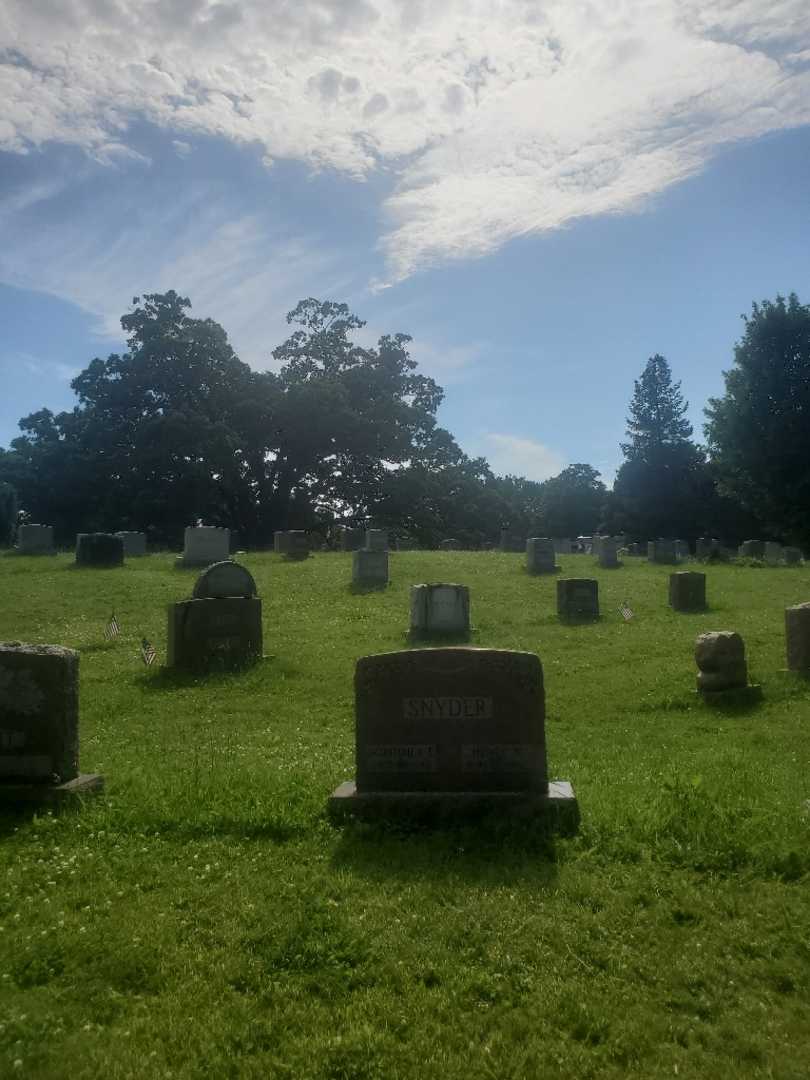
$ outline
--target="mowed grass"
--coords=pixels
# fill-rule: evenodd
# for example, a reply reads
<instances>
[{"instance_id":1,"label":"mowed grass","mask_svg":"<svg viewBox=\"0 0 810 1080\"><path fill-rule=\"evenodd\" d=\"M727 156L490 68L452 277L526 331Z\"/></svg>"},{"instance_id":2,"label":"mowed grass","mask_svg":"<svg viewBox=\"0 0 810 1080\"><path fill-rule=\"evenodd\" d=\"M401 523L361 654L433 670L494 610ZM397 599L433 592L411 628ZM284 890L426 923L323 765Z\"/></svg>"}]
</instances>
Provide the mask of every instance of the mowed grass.
<instances>
[{"instance_id":1,"label":"mowed grass","mask_svg":"<svg viewBox=\"0 0 810 1080\"><path fill-rule=\"evenodd\" d=\"M519 554L414 552L391 554L391 587L359 596L349 591L350 556L329 553L291 564L270 553L244 556L263 597L266 659L248 672L194 680L143 667L138 646L145 635L165 660L166 603L189 595L195 575L173 569L173 556L150 556L113 571L77 570L68 555L51 558L0 557L0 639L65 644L81 651L81 768L105 774L108 792L71 813L2 818L0 871L0 1076L95 1078L287 1077L338 1080L421 1078L754 1077L805 1080L810 1067L810 683L784 670L784 606L810 599L810 572L804 568L707 567L709 612L678 615L667 608L667 569L629 558L621 569L600 572L588 556L559 557L564 575L598 577L603 618L596 624L561 626L555 614L556 577L528 577ZM360 655L406 647L408 587L420 581L460 581L472 588L473 645L535 650L544 665L551 775L572 781L582 809L580 836L548 842L534 828L497 821L434 832L329 825L324 802L338 783L353 776L353 667ZM751 678L762 687L762 700L707 706L694 693L693 639L710 629L737 629L746 640ZM107 645L102 630L113 609L123 631ZM616 609L626 598L636 615L626 624Z\"/></svg>"}]
</instances>

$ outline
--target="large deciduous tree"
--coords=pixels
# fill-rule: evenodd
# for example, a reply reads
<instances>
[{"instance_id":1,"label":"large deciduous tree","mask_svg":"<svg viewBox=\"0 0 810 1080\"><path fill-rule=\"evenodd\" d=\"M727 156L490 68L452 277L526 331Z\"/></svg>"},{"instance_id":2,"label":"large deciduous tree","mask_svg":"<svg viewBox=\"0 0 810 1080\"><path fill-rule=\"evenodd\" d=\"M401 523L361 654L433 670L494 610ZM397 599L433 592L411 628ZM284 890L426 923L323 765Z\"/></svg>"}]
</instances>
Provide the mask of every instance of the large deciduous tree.
<instances>
[{"instance_id":1,"label":"large deciduous tree","mask_svg":"<svg viewBox=\"0 0 810 1080\"><path fill-rule=\"evenodd\" d=\"M709 399L705 432L723 489L761 519L772 534L807 545L810 541L810 306L801 304L795 292L788 297L753 305L751 316L744 317L745 331L734 351L734 367L724 373L726 391L723 397Z\"/></svg>"}]
</instances>

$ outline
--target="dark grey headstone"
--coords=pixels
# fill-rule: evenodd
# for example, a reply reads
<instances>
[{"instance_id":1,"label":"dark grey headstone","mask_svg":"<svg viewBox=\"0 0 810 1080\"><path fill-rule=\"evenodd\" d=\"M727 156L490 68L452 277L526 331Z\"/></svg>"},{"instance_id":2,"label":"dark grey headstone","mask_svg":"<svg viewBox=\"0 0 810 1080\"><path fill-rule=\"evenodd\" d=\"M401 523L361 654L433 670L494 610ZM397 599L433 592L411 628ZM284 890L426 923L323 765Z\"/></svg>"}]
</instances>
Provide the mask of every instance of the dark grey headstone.
<instances>
[{"instance_id":1,"label":"dark grey headstone","mask_svg":"<svg viewBox=\"0 0 810 1080\"><path fill-rule=\"evenodd\" d=\"M257 592L254 579L246 568L232 561L221 561L207 568L198 578L193 591L194 599L240 597L255 597Z\"/></svg>"},{"instance_id":2,"label":"dark grey headstone","mask_svg":"<svg viewBox=\"0 0 810 1080\"><path fill-rule=\"evenodd\" d=\"M533 574L554 573L559 569L555 561L555 552L554 541L549 538L529 538L525 545L528 572Z\"/></svg>"},{"instance_id":3,"label":"dark grey headstone","mask_svg":"<svg viewBox=\"0 0 810 1080\"><path fill-rule=\"evenodd\" d=\"M168 605L168 633L167 666L184 670L202 672L241 667L261 657L263 644L262 633L261 600L257 598L208 598L190 600Z\"/></svg>"},{"instance_id":4,"label":"dark grey headstone","mask_svg":"<svg viewBox=\"0 0 810 1080\"><path fill-rule=\"evenodd\" d=\"M810 603L804 603L786 608L785 617L787 660L788 670L810 673Z\"/></svg>"},{"instance_id":5,"label":"dark grey headstone","mask_svg":"<svg viewBox=\"0 0 810 1080\"><path fill-rule=\"evenodd\" d=\"M579 620L594 619L599 617L598 582L594 579L562 579L557 581L557 613L562 619Z\"/></svg>"},{"instance_id":6,"label":"dark grey headstone","mask_svg":"<svg viewBox=\"0 0 810 1080\"><path fill-rule=\"evenodd\" d=\"M675 611L700 611L706 609L706 575L701 572L677 572L670 575L669 580L669 604Z\"/></svg>"},{"instance_id":7,"label":"dark grey headstone","mask_svg":"<svg viewBox=\"0 0 810 1080\"><path fill-rule=\"evenodd\" d=\"M114 534L100 533L78 533L76 543L75 561L77 566L101 568L114 568L124 566L124 543L120 536Z\"/></svg>"},{"instance_id":8,"label":"dark grey headstone","mask_svg":"<svg viewBox=\"0 0 810 1080\"><path fill-rule=\"evenodd\" d=\"M385 551L374 551L363 549L353 551L352 576L353 585L373 585L377 586L386 585L389 580L389 553Z\"/></svg>"}]
</instances>

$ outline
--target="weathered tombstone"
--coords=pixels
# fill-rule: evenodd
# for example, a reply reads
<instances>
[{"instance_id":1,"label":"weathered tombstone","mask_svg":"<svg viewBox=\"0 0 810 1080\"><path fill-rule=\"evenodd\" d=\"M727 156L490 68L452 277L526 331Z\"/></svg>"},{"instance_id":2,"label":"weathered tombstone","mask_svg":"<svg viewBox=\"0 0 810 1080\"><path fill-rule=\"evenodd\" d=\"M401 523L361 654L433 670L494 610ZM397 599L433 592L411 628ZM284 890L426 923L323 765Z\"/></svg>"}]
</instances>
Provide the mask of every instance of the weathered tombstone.
<instances>
[{"instance_id":1,"label":"weathered tombstone","mask_svg":"<svg viewBox=\"0 0 810 1080\"><path fill-rule=\"evenodd\" d=\"M669 604L674 610L687 612L705 610L706 606L706 574L698 572L677 572L670 575L669 580Z\"/></svg>"},{"instance_id":2,"label":"weathered tombstone","mask_svg":"<svg viewBox=\"0 0 810 1080\"><path fill-rule=\"evenodd\" d=\"M389 547L389 540L387 531L378 529L368 529L365 534L365 545L366 550L375 551L387 551Z\"/></svg>"},{"instance_id":3,"label":"weathered tombstone","mask_svg":"<svg viewBox=\"0 0 810 1080\"><path fill-rule=\"evenodd\" d=\"M374 551L362 549L353 551L352 570L352 584L357 585L383 586L388 584L389 578L389 555L387 551Z\"/></svg>"},{"instance_id":4,"label":"weathered tombstone","mask_svg":"<svg viewBox=\"0 0 810 1080\"><path fill-rule=\"evenodd\" d=\"M701 537L696 539L696 558L701 559L708 558L712 555L720 551L720 540L712 538Z\"/></svg>"},{"instance_id":5,"label":"weathered tombstone","mask_svg":"<svg viewBox=\"0 0 810 1080\"><path fill-rule=\"evenodd\" d=\"M786 644L787 654L787 666L789 670L810 674L810 603L804 603L786 608L785 613Z\"/></svg>"},{"instance_id":6,"label":"weathered tombstone","mask_svg":"<svg viewBox=\"0 0 810 1080\"><path fill-rule=\"evenodd\" d=\"M648 542L647 553L648 561L661 564L675 564L678 560L676 541L669 539L659 539Z\"/></svg>"},{"instance_id":7,"label":"weathered tombstone","mask_svg":"<svg viewBox=\"0 0 810 1080\"><path fill-rule=\"evenodd\" d=\"M567 555L571 554L572 550L572 541L568 538L552 538L555 553Z\"/></svg>"},{"instance_id":8,"label":"weathered tombstone","mask_svg":"<svg viewBox=\"0 0 810 1080\"><path fill-rule=\"evenodd\" d=\"M634 557L641 557L644 553L641 545L637 542L631 542L627 547L627 555Z\"/></svg>"},{"instance_id":9,"label":"weathered tombstone","mask_svg":"<svg viewBox=\"0 0 810 1080\"><path fill-rule=\"evenodd\" d=\"M786 565L796 565L800 563L802 559L802 553L799 548L790 546L785 546L783 553L784 560Z\"/></svg>"},{"instance_id":10,"label":"weathered tombstone","mask_svg":"<svg viewBox=\"0 0 810 1080\"><path fill-rule=\"evenodd\" d=\"M529 538L525 546L528 572L533 574L552 573L558 572L560 568L556 565L554 543L550 538Z\"/></svg>"},{"instance_id":11,"label":"weathered tombstone","mask_svg":"<svg viewBox=\"0 0 810 1080\"><path fill-rule=\"evenodd\" d=\"M34 645L13 642L0 644L0 802L61 798L76 793L89 793L103 789L103 778L97 774L79 774L79 654L74 650L52 645Z\"/></svg>"},{"instance_id":12,"label":"weathered tombstone","mask_svg":"<svg viewBox=\"0 0 810 1080\"><path fill-rule=\"evenodd\" d=\"M54 542L54 531L52 526L36 524L20 525L17 531L17 553L25 555L53 555L57 553Z\"/></svg>"},{"instance_id":13,"label":"weathered tombstone","mask_svg":"<svg viewBox=\"0 0 810 1080\"><path fill-rule=\"evenodd\" d=\"M274 552L280 554L285 554L288 548L288 540L289 532L278 530L274 532Z\"/></svg>"},{"instance_id":14,"label":"weathered tombstone","mask_svg":"<svg viewBox=\"0 0 810 1080\"><path fill-rule=\"evenodd\" d=\"M765 551L765 542L760 540L747 540L742 543L739 548L739 555L743 557L760 559L764 559Z\"/></svg>"},{"instance_id":15,"label":"weathered tombstone","mask_svg":"<svg viewBox=\"0 0 810 1080\"><path fill-rule=\"evenodd\" d=\"M457 584L437 583L435 584L419 584L411 587L410 598L410 632L414 637L446 634L456 636L467 635L470 630L470 600L468 587Z\"/></svg>"},{"instance_id":16,"label":"weathered tombstone","mask_svg":"<svg viewBox=\"0 0 810 1080\"><path fill-rule=\"evenodd\" d=\"M507 529L502 529L500 533L499 548L500 552L524 552L526 548L526 541L511 532Z\"/></svg>"},{"instance_id":17,"label":"weathered tombstone","mask_svg":"<svg viewBox=\"0 0 810 1080\"><path fill-rule=\"evenodd\" d=\"M445 551L453 551L462 550L462 544L458 539L451 538L440 541L439 545L439 549Z\"/></svg>"},{"instance_id":18,"label":"weathered tombstone","mask_svg":"<svg viewBox=\"0 0 810 1080\"><path fill-rule=\"evenodd\" d=\"M340 537L340 547L343 552L352 552L362 548L365 540L365 534L364 530L345 527L341 530Z\"/></svg>"},{"instance_id":19,"label":"weathered tombstone","mask_svg":"<svg viewBox=\"0 0 810 1080\"><path fill-rule=\"evenodd\" d=\"M747 666L743 639L737 632L719 631L700 635L696 640L695 658L698 669L697 690L704 693L721 692L747 687Z\"/></svg>"},{"instance_id":20,"label":"weathered tombstone","mask_svg":"<svg viewBox=\"0 0 810 1080\"><path fill-rule=\"evenodd\" d=\"M370 818L402 813L434 816L487 812L539 815L551 829L575 833L579 819L576 799L568 781L548 781L544 722L545 712L542 665L535 654L492 649L438 648L368 656L357 661L355 673L356 781L341 784L330 797L328 809L334 819L354 814Z\"/></svg>"},{"instance_id":21,"label":"weathered tombstone","mask_svg":"<svg viewBox=\"0 0 810 1080\"><path fill-rule=\"evenodd\" d=\"M114 568L124 566L124 544L121 537L113 534L101 533L78 533L76 539L75 562L77 566L100 568Z\"/></svg>"},{"instance_id":22,"label":"weathered tombstone","mask_svg":"<svg viewBox=\"0 0 810 1080\"><path fill-rule=\"evenodd\" d=\"M781 543L772 541L766 541L764 545L764 558L767 563L774 565L782 561L783 555L783 547Z\"/></svg>"},{"instance_id":23,"label":"weathered tombstone","mask_svg":"<svg viewBox=\"0 0 810 1080\"><path fill-rule=\"evenodd\" d=\"M582 620L595 619L599 617L598 582L594 579L562 579L557 581L557 612L559 617L568 620Z\"/></svg>"},{"instance_id":24,"label":"weathered tombstone","mask_svg":"<svg viewBox=\"0 0 810 1080\"><path fill-rule=\"evenodd\" d=\"M141 532L131 531L120 531L114 534L122 540L124 553L125 557L140 557L146 555L146 534Z\"/></svg>"},{"instance_id":25,"label":"weathered tombstone","mask_svg":"<svg viewBox=\"0 0 810 1080\"><path fill-rule=\"evenodd\" d=\"M615 538L609 537L603 537L600 542L598 555L599 567L605 569L612 568L616 568L620 565L618 558L618 542Z\"/></svg>"},{"instance_id":26,"label":"weathered tombstone","mask_svg":"<svg viewBox=\"0 0 810 1080\"><path fill-rule=\"evenodd\" d=\"M231 561L223 561L208 568L197 581L192 599L168 605L167 667L194 672L204 672L225 668L241 667L261 657L263 648L261 606L252 576L246 569Z\"/></svg>"},{"instance_id":27,"label":"weathered tombstone","mask_svg":"<svg viewBox=\"0 0 810 1080\"><path fill-rule=\"evenodd\" d=\"M207 566L228 559L230 552L230 533L228 529L211 526L190 526L184 530L184 549L183 554L177 561L177 566L195 568Z\"/></svg>"},{"instance_id":28,"label":"weathered tombstone","mask_svg":"<svg viewBox=\"0 0 810 1080\"><path fill-rule=\"evenodd\" d=\"M309 536L305 530L292 530L287 532L284 553L285 557L289 560L301 560L309 557L311 548Z\"/></svg>"}]
</instances>

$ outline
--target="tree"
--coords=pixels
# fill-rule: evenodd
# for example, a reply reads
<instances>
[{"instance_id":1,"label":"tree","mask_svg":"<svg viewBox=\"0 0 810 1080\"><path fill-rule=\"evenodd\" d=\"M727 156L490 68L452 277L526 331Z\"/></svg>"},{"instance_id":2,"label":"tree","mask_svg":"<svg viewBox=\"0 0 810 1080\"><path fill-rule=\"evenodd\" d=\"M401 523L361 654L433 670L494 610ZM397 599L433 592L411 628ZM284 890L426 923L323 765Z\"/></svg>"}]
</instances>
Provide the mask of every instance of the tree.
<instances>
[{"instance_id":1,"label":"tree","mask_svg":"<svg viewBox=\"0 0 810 1080\"><path fill-rule=\"evenodd\" d=\"M674 446L680 446L691 439L693 429L685 417L688 405L680 391L680 382L672 384L670 365L665 358L658 353L648 359L640 379L634 381L634 393L630 403L630 415L627 419L627 433L631 441L621 445L626 460L639 460L652 465L656 464L667 449Z\"/></svg>"},{"instance_id":2,"label":"tree","mask_svg":"<svg viewBox=\"0 0 810 1080\"><path fill-rule=\"evenodd\" d=\"M18 509L17 493L10 483L0 481L0 546L10 546L13 542L16 525Z\"/></svg>"},{"instance_id":3,"label":"tree","mask_svg":"<svg viewBox=\"0 0 810 1080\"><path fill-rule=\"evenodd\" d=\"M761 519L771 534L806 545L810 542L810 307L801 304L796 294L752 305L752 315L744 317L744 335L734 350L734 367L725 373L725 396L708 400L705 433L720 480L721 490L738 499L747 510Z\"/></svg>"},{"instance_id":4,"label":"tree","mask_svg":"<svg viewBox=\"0 0 810 1080\"><path fill-rule=\"evenodd\" d=\"M545 535L557 537L572 537L593 533L599 525L607 493L606 485L599 479L600 473L589 464L576 463L568 466L558 475L544 482L542 486L541 509Z\"/></svg>"}]
</instances>

